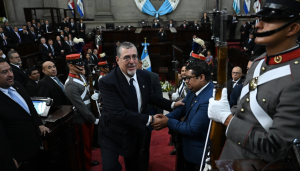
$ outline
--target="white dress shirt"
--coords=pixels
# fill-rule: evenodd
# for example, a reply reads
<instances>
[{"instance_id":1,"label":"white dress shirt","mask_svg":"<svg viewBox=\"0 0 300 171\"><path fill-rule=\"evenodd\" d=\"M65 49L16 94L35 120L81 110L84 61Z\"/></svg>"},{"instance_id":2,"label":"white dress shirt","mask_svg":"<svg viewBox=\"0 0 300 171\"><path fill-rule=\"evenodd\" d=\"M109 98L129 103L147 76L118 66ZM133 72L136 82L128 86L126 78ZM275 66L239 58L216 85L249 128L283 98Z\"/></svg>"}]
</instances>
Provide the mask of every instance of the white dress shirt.
<instances>
[{"instance_id":1,"label":"white dress shirt","mask_svg":"<svg viewBox=\"0 0 300 171\"><path fill-rule=\"evenodd\" d=\"M11 88L12 93L19 98L28 109L29 111L29 108L26 102L23 98L13 87L9 87L10 90ZM5 89L0 87L0 89L2 92L13 100L9 94L8 91L8 89ZM22 105L21 107L23 108Z\"/></svg>"},{"instance_id":2,"label":"white dress shirt","mask_svg":"<svg viewBox=\"0 0 300 171\"><path fill-rule=\"evenodd\" d=\"M236 85L238 81L239 83L239 80L242 78L239 78L237 81L231 80L236 83L233 84L233 89Z\"/></svg>"}]
</instances>

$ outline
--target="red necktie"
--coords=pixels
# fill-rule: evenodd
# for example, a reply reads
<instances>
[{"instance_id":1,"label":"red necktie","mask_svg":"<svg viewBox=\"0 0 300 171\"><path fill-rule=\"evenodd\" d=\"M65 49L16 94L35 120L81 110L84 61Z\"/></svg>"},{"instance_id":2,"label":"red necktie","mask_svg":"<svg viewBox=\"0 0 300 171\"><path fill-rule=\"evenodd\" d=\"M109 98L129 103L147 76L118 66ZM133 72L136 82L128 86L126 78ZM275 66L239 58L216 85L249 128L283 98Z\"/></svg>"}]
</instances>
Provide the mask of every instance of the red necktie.
<instances>
[{"instance_id":1,"label":"red necktie","mask_svg":"<svg viewBox=\"0 0 300 171\"><path fill-rule=\"evenodd\" d=\"M61 42L59 42L59 43L61 47Z\"/></svg>"}]
</instances>

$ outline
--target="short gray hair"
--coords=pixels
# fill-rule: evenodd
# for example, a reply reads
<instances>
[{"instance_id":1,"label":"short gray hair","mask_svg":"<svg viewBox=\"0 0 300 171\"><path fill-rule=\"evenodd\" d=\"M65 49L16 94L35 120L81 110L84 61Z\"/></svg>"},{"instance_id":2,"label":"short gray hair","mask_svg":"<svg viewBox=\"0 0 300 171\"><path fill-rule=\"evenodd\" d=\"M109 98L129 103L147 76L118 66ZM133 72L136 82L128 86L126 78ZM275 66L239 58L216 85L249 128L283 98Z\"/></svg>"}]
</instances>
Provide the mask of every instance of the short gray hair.
<instances>
[{"instance_id":1,"label":"short gray hair","mask_svg":"<svg viewBox=\"0 0 300 171\"><path fill-rule=\"evenodd\" d=\"M12 54L15 53L19 53L17 51L13 50L14 51L9 51L8 54L9 59L13 58L12 57Z\"/></svg>"},{"instance_id":2,"label":"short gray hair","mask_svg":"<svg viewBox=\"0 0 300 171\"><path fill-rule=\"evenodd\" d=\"M117 45L117 51L116 49L117 53L117 57L120 58L121 56L121 50L122 48L129 49L134 47L136 50L137 52L137 49L135 45L133 43L129 42L122 42L124 43L120 43L118 47ZM138 56L138 51L137 54Z\"/></svg>"}]
</instances>

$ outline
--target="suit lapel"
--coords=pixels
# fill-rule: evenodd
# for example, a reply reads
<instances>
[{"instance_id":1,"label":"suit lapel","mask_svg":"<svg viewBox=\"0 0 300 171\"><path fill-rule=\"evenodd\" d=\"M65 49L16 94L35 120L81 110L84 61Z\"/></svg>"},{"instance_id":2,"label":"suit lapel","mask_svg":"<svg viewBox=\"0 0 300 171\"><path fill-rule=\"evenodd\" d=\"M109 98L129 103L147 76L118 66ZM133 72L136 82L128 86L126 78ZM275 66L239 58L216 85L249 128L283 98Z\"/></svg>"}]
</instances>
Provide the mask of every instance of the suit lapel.
<instances>
[{"instance_id":1,"label":"suit lapel","mask_svg":"<svg viewBox=\"0 0 300 171\"><path fill-rule=\"evenodd\" d=\"M123 91L130 101L133 106L134 110L137 111L138 111L138 104L134 102L137 100L135 100L136 98L134 97L134 93L133 93L131 88L125 77L121 71L120 68L117 68L116 73L117 71L117 75L119 79L118 78L121 87Z\"/></svg>"},{"instance_id":2,"label":"suit lapel","mask_svg":"<svg viewBox=\"0 0 300 171\"><path fill-rule=\"evenodd\" d=\"M46 78L47 82L49 82L55 86L57 88L58 88L61 93L65 94L61 88L53 79L46 75L45 76L45 80Z\"/></svg>"}]
</instances>

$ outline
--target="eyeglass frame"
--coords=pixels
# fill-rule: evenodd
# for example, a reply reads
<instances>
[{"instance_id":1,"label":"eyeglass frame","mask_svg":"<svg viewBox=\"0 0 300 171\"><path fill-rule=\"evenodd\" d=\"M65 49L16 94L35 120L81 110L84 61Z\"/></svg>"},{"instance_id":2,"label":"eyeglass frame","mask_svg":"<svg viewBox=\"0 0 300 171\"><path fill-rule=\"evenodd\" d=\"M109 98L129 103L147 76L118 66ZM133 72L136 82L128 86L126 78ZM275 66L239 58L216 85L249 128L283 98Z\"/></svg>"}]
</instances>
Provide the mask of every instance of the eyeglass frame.
<instances>
[{"instance_id":1,"label":"eyeglass frame","mask_svg":"<svg viewBox=\"0 0 300 171\"><path fill-rule=\"evenodd\" d=\"M118 57L121 59L127 62L129 62L132 58L133 61L137 61L138 59L138 55L134 54L131 56L127 55L123 57ZM125 58L126 56L126 60ZM135 55L136 55L136 56L135 57Z\"/></svg>"},{"instance_id":2,"label":"eyeglass frame","mask_svg":"<svg viewBox=\"0 0 300 171\"><path fill-rule=\"evenodd\" d=\"M196 75L191 77L186 76L185 81L188 82L189 82L191 78L194 78L199 76L200 75Z\"/></svg>"},{"instance_id":3,"label":"eyeglass frame","mask_svg":"<svg viewBox=\"0 0 300 171\"><path fill-rule=\"evenodd\" d=\"M241 74L243 73L237 72L232 72L232 74Z\"/></svg>"}]
</instances>

